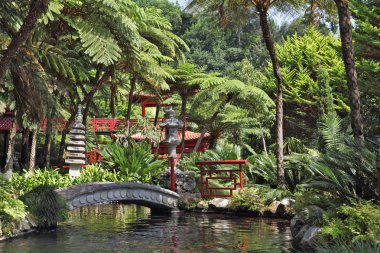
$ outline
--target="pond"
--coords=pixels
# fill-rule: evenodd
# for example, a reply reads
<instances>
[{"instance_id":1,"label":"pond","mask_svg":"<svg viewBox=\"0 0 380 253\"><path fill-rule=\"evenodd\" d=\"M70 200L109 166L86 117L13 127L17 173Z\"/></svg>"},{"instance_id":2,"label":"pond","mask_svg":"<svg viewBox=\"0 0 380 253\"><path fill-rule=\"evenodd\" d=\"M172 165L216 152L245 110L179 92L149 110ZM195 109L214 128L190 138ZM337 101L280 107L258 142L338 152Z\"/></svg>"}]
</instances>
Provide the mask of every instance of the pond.
<instances>
[{"instance_id":1,"label":"pond","mask_svg":"<svg viewBox=\"0 0 380 253\"><path fill-rule=\"evenodd\" d=\"M276 253L288 245L291 238L289 226L289 222L282 220L232 216L228 216L220 214L209 214L178 212L170 214L151 214L150 209L134 205L112 204L83 207L70 212L68 220L60 225L56 230L33 233L27 236L9 241L0 243L0 252L8 253L39 253L48 252L57 253L66 252L163 252L173 253L182 252L249 252L262 253L267 252Z\"/></svg>"}]
</instances>

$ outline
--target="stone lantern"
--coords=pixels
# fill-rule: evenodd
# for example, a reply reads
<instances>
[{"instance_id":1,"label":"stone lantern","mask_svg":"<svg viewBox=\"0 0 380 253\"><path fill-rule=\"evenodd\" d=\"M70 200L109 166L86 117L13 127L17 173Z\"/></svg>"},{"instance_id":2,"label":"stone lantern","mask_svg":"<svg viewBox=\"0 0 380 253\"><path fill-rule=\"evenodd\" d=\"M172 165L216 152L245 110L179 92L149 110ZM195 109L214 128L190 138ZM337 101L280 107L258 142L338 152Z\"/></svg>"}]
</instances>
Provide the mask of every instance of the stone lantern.
<instances>
[{"instance_id":1,"label":"stone lantern","mask_svg":"<svg viewBox=\"0 0 380 253\"><path fill-rule=\"evenodd\" d=\"M174 117L174 111L172 107L169 107L165 112L165 121L162 123L160 123L160 127L165 129L165 139L163 143L168 149L168 158L170 163L171 173L171 190L175 192L175 160L177 156L176 149L176 148L180 143L181 142L178 138L178 128L182 128L183 127L183 123L182 121L175 118Z\"/></svg>"},{"instance_id":2,"label":"stone lantern","mask_svg":"<svg viewBox=\"0 0 380 253\"><path fill-rule=\"evenodd\" d=\"M82 110L82 106L79 104L77 116L75 122L69 131L69 135L70 141L68 142L65 162L70 165L69 172L70 177L76 177L80 175L80 171L81 167L85 164L85 127L82 122L83 120Z\"/></svg>"},{"instance_id":3,"label":"stone lantern","mask_svg":"<svg viewBox=\"0 0 380 253\"><path fill-rule=\"evenodd\" d=\"M183 123L182 121L175 118L174 117L174 111L172 107L169 107L165 112L165 121L162 123L160 123L160 127L165 129L165 139L163 142L164 145L168 147L168 157L176 157L176 148L180 143L181 142L178 138L178 129L183 127Z\"/></svg>"}]
</instances>

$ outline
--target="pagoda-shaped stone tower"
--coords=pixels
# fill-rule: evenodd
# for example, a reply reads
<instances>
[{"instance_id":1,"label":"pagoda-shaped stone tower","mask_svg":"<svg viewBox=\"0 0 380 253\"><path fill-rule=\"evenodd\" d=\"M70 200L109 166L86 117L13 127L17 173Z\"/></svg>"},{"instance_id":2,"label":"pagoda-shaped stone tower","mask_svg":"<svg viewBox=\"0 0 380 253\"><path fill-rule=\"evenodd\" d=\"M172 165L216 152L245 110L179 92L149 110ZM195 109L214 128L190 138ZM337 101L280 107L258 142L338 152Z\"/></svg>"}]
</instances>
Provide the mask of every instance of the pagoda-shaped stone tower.
<instances>
[{"instance_id":1,"label":"pagoda-shaped stone tower","mask_svg":"<svg viewBox=\"0 0 380 253\"><path fill-rule=\"evenodd\" d=\"M65 162L70 165L69 174L72 177L76 177L80 175L81 166L85 164L85 127L83 123L82 106L79 104L77 116L75 122L71 128L69 134L70 141L68 142Z\"/></svg>"}]
</instances>

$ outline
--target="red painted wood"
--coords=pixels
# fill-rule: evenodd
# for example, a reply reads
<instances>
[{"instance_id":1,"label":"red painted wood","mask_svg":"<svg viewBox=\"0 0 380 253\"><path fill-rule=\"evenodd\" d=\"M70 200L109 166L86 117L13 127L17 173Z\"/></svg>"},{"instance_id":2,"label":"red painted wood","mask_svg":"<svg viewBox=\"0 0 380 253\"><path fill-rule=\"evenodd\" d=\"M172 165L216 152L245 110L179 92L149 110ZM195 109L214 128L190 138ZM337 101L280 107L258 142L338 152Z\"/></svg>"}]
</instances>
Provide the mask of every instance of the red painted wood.
<instances>
[{"instance_id":1,"label":"red painted wood","mask_svg":"<svg viewBox=\"0 0 380 253\"><path fill-rule=\"evenodd\" d=\"M206 161L194 162L200 169L200 192L202 198L213 197L232 197L233 191L237 189L237 185L242 190L244 186L243 180L242 165L247 164L247 160L220 160L218 161ZM214 180L233 180L233 187L209 187L209 180ZM220 165L223 164L229 164L234 165L239 164L239 169L204 169L204 166L211 165ZM215 190L224 190L229 191L229 194L223 194L215 193ZM237 182L236 176L232 173L237 172L239 175L239 182ZM226 172L229 176L225 176ZM220 175L222 172L224 175ZM216 175L219 174L220 176Z\"/></svg>"},{"instance_id":2,"label":"red painted wood","mask_svg":"<svg viewBox=\"0 0 380 253\"><path fill-rule=\"evenodd\" d=\"M195 162L196 165L208 165L225 164L246 164L248 163L247 160L218 160L216 161L203 161Z\"/></svg>"}]
</instances>

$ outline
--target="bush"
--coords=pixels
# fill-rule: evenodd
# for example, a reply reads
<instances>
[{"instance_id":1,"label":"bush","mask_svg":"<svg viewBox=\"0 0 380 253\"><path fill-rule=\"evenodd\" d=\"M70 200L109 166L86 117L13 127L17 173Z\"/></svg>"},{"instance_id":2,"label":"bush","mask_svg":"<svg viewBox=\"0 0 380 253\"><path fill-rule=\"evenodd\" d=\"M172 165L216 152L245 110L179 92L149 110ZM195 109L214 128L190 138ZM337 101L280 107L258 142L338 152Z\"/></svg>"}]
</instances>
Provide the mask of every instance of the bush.
<instances>
[{"instance_id":1,"label":"bush","mask_svg":"<svg viewBox=\"0 0 380 253\"><path fill-rule=\"evenodd\" d=\"M265 200L260 196L258 188L245 188L240 191L232 197L230 202L229 204L229 208L236 210L240 210L257 212L261 213L264 212L265 204L264 205Z\"/></svg>"},{"instance_id":2,"label":"bush","mask_svg":"<svg viewBox=\"0 0 380 253\"><path fill-rule=\"evenodd\" d=\"M0 214L1 228L3 233L9 233L13 230L9 227L11 227L13 223L17 223L26 216L25 206L23 202L17 199L16 194L12 190L9 183L0 177Z\"/></svg>"},{"instance_id":3,"label":"bush","mask_svg":"<svg viewBox=\"0 0 380 253\"><path fill-rule=\"evenodd\" d=\"M351 242L364 241L376 243L380 243L380 206L369 201L364 202L360 202L349 205L343 205L337 208L337 214L332 216L325 215L324 220L324 225L322 228L322 234L329 239L340 240L347 243Z\"/></svg>"},{"instance_id":4,"label":"bush","mask_svg":"<svg viewBox=\"0 0 380 253\"><path fill-rule=\"evenodd\" d=\"M121 177L119 173L115 171L110 171L106 169L102 168L103 167L99 164L96 164L92 165L88 165L81 171L80 176L73 179L72 182L74 184L78 184L94 182L116 182L121 181Z\"/></svg>"},{"instance_id":5,"label":"bush","mask_svg":"<svg viewBox=\"0 0 380 253\"><path fill-rule=\"evenodd\" d=\"M319 253L380 253L380 245L366 242L361 242L349 243L340 242L330 245L324 245L318 246L316 251Z\"/></svg>"},{"instance_id":6,"label":"bush","mask_svg":"<svg viewBox=\"0 0 380 253\"><path fill-rule=\"evenodd\" d=\"M134 181L146 183L151 181L152 175L156 174L166 168L166 160L163 159L159 160L157 155L151 155L151 146L146 142L137 143L133 141L121 143L116 142L108 144L105 148L100 151L102 158L102 162L108 169L118 171L125 182L126 181Z\"/></svg>"},{"instance_id":7,"label":"bush","mask_svg":"<svg viewBox=\"0 0 380 253\"><path fill-rule=\"evenodd\" d=\"M261 185L255 185L251 188L245 188L231 198L230 208L235 209L240 209L257 212L261 213L267 210L267 206L271 204L275 200L280 200L286 197L290 197L291 195L289 191L282 189L271 189L270 187Z\"/></svg>"},{"instance_id":8,"label":"bush","mask_svg":"<svg viewBox=\"0 0 380 253\"><path fill-rule=\"evenodd\" d=\"M11 182L12 187L18 191L17 193L19 196L23 195L28 192L40 185L51 185L57 187L55 188L60 188L68 186L72 184L70 178L66 175L61 175L57 169L55 170L48 168L44 169L36 169L33 173L26 171L22 174L15 173L12 175Z\"/></svg>"},{"instance_id":9,"label":"bush","mask_svg":"<svg viewBox=\"0 0 380 253\"><path fill-rule=\"evenodd\" d=\"M54 191L54 187L47 185L40 185L35 188L21 197L22 201L27 205L27 209L31 214L34 219L37 223L38 227L43 228L49 228L56 227L58 221L62 221L66 219L68 210L64 199Z\"/></svg>"}]
</instances>

